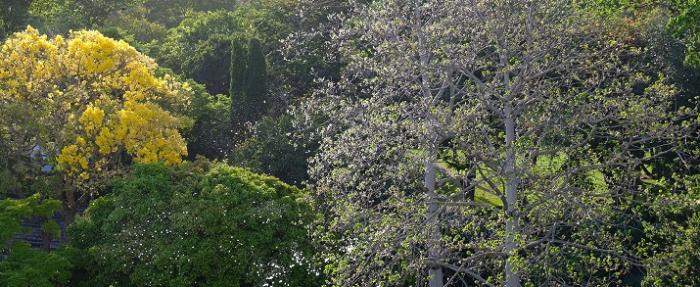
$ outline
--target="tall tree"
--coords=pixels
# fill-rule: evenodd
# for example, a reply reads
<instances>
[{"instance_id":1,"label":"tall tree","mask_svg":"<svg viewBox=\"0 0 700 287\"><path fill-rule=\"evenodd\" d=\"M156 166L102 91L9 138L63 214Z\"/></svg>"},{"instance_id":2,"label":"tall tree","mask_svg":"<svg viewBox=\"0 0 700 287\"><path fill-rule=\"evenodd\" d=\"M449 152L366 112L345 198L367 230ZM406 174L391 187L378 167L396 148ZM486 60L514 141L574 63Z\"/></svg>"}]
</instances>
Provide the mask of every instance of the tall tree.
<instances>
[{"instance_id":1,"label":"tall tree","mask_svg":"<svg viewBox=\"0 0 700 287\"><path fill-rule=\"evenodd\" d=\"M245 119L243 113L245 102L244 89L246 81L247 69L247 51L246 44L242 38L237 38L232 41L231 48L230 84L229 93L231 100L231 129L235 132L242 128L240 125Z\"/></svg>"},{"instance_id":2,"label":"tall tree","mask_svg":"<svg viewBox=\"0 0 700 287\"><path fill-rule=\"evenodd\" d=\"M253 38L249 40L247 58L247 67L244 80L244 93L246 109L245 111L246 120L253 122L264 114L269 100L267 97L268 93L267 65L265 55L259 39Z\"/></svg>"},{"instance_id":3,"label":"tall tree","mask_svg":"<svg viewBox=\"0 0 700 287\"><path fill-rule=\"evenodd\" d=\"M490 0L408 1L385 0L357 6L350 17L338 17L343 23L334 37L346 65L339 81L328 83L308 105L310 114L321 112L329 121L320 131L326 136L311 169L318 198L332 217L331 228L340 241L331 272L338 286L373 285L383 281L396 286L413 281L435 287L463 280L484 285L520 286L524 282L536 284L595 284L584 280L609 280L607 276L592 277L574 273L557 273L541 266L576 264L570 261L560 262L557 257L590 258L589 272L608 272L631 257L617 246L614 233L590 229L606 217L611 203L635 190L625 181L602 183L600 170L614 166L621 179L634 179L640 162L629 154L645 154L648 158L667 151L668 146L653 148L656 141L684 137L669 120L676 115L670 106L674 90L664 83L664 77L642 77L628 59L638 56L638 50L610 39L605 27L581 12L575 1L557 0L542 1ZM607 158L593 157L591 143L604 141L608 146ZM464 162L461 167L450 164L449 156ZM599 259L614 254L612 262ZM473 200L466 194L477 190Z\"/></svg>"},{"instance_id":4,"label":"tall tree","mask_svg":"<svg viewBox=\"0 0 700 287\"><path fill-rule=\"evenodd\" d=\"M232 44L231 67L230 73L231 79L230 92L232 99L231 117L232 119L232 128L236 132L243 132L245 128L244 124L248 122L253 123L261 117L265 112L268 104L267 76L267 66L264 53L258 39L251 38L245 47L241 39L234 40Z\"/></svg>"},{"instance_id":5,"label":"tall tree","mask_svg":"<svg viewBox=\"0 0 700 287\"><path fill-rule=\"evenodd\" d=\"M59 170L69 184L63 195L66 211L66 218L69 223L76 208L77 190L84 191L82 198L86 199L96 191L92 189L129 162L149 163L162 162L171 165L178 165L187 154L186 144L180 132L185 123L183 114L187 111L191 97L191 88L168 75L161 77L155 75L156 63L124 42L111 39L93 31L79 31L71 33L67 39L57 36L51 39L30 27L24 32L15 34L0 46L0 109L10 108L17 109L12 113L2 113L2 130L14 133L9 135L16 149L12 153L21 156L37 149ZM9 118L20 111L30 116L35 128L28 130L12 128L22 124L27 118Z\"/></svg>"}]
</instances>

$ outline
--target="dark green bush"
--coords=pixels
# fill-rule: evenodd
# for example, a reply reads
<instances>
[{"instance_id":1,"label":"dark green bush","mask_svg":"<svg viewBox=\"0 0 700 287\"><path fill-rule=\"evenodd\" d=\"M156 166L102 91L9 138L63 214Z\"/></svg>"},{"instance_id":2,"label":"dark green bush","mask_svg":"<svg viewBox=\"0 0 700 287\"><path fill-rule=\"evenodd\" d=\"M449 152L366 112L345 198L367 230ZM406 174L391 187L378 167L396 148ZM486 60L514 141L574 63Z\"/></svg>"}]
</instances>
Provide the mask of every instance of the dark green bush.
<instances>
[{"instance_id":1,"label":"dark green bush","mask_svg":"<svg viewBox=\"0 0 700 287\"><path fill-rule=\"evenodd\" d=\"M307 225L313 218L312 210L301 190L288 185L273 177L256 174L245 169L218 164L210 168L192 164L184 167L172 169L156 165L137 165L132 174L114 183L112 193L93 202L84 216L78 219L71 229L75 247L82 251L84 257L79 263L89 279L83 283L87 286L243 286L313 286L317 279L311 263L313 252L311 242L307 235Z\"/></svg>"}]
</instances>

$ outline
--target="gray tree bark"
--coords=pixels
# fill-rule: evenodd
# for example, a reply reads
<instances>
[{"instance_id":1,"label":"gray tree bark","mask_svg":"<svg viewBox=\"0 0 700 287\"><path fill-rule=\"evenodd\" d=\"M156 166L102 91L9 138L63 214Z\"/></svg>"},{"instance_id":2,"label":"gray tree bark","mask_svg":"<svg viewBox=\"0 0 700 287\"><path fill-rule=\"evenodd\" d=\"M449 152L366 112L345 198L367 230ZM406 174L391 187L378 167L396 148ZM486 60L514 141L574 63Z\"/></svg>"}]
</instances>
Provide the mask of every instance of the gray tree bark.
<instances>
[{"instance_id":1,"label":"gray tree bark","mask_svg":"<svg viewBox=\"0 0 700 287\"><path fill-rule=\"evenodd\" d=\"M512 256L516 248L516 244L515 240L519 229L517 218L515 214L517 201L518 177L515 168L515 153L514 149L515 135L515 122L513 118L511 106L508 103L504 109L504 122L506 138L505 140L506 150L506 156L504 164L504 173L506 177L506 188L505 192L506 202L506 236L504 244L504 252L508 257L505 263L505 286L510 287L521 287L519 275L514 269Z\"/></svg>"},{"instance_id":2,"label":"gray tree bark","mask_svg":"<svg viewBox=\"0 0 700 287\"><path fill-rule=\"evenodd\" d=\"M436 189L436 171L433 160L434 151L431 154L426 160L425 165L425 171L424 184L429 198L428 215L428 225L432 229L430 233L431 239L428 255L430 263L429 274L429 287L443 287L444 285L442 267L435 263L439 260L439 247L440 233L437 227L438 213L438 209Z\"/></svg>"}]
</instances>

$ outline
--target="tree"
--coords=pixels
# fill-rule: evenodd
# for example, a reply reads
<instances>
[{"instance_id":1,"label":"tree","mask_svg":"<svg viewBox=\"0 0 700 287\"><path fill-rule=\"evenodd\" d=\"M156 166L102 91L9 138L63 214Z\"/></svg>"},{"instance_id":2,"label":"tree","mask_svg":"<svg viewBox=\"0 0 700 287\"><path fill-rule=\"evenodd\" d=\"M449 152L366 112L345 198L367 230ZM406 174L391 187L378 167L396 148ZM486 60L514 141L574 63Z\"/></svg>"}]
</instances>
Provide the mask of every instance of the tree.
<instances>
[{"instance_id":1,"label":"tree","mask_svg":"<svg viewBox=\"0 0 700 287\"><path fill-rule=\"evenodd\" d=\"M264 115L269 104L267 85L268 77L266 60L259 41L254 38L249 40L246 46L243 46L242 39L238 39L233 42L230 77L231 76L230 94L232 98L231 109L232 129L237 132L242 133L245 131L245 123L253 123ZM236 136L240 139L240 135Z\"/></svg>"},{"instance_id":2,"label":"tree","mask_svg":"<svg viewBox=\"0 0 700 287\"><path fill-rule=\"evenodd\" d=\"M231 12L216 11L214 12L201 12L191 13L176 27L170 30L168 36L161 45L160 49L156 53L156 58L161 64L174 70L174 71L205 85L210 94L225 94L229 89L230 44L232 36L239 32L237 20Z\"/></svg>"},{"instance_id":3,"label":"tree","mask_svg":"<svg viewBox=\"0 0 700 287\"><path fill-rule=\"evenodd\" d=\"M349 1L331 1L301 0L299 4L298 11L291 20L294 30L284 39L282 49L286 63L285 67L288 71L289 76L286 80L291 87L291 93L297 97L305 96L314 88L314 79L319 78L332 79L336 80L339 76L339 70L342 64L336 54L331 52L335 46L331 39L332 31L337 28L338 22L331 16L352 12L352 6Z\"/></svg>"},{"instance_id":4,"label":"tree","mask_svg":"<svg viewBox=\"0 0 700 287\"><path fill-rule=\"evenodd\" d=\"M245 98L244 102L247 107L244 111L247 118L251 122L255 120L265 113L269 100L267 96L268 92L267 87L267 83L268 79L266 59L259 40L254 38L251 38L248 44L247 66L243 93Z\"/></svg>"},{"instance_id":5,"label":"tree","mask_svg":"<svg viewBox=\"0 0 700 287\"><path fill-rule=\"evenodd\" d=\"M29 9L29 13L33 19L32 25L39 27L41 31L46 32L52 35L67 33L72 30L91 28L96 28L104 23L108 19L116 15L118 11L125 10L139 5L143 1L139 0L95 0L91 1L77 0L32 0Z\"/></svg>"},{"instance_id":6,"label":"tree","mask_svg":"<svg viewBox=\"0 0 700 287\"><path fill-rule=\"evenodd\" d=\"M12 154L21 156L37 148L61 171L70 187L63 194L69 218L76 206L75 188L91 193L96 191L93 187L131 161L138 163L163 162L170 165L180 164L187 153L185 142L179 131L185 122L180 115L185 113L190 102L191 90L187 84L175 81L171 76L155 77L156 65L151 59L141 54L124 42L113 40L93 31L75 31L66 39L60 36L51 39L30 27L25 32L16 34L8 39L0 49L0 106L13 108L30 116L37 130L14 129L22 124L3 112L3 130L10 132L9 137L16 140Z\"/></svg>"},{"instance_id":7,"label":"tree","mask_svg":"<svg viewBox=\"0 0 700 287\"><path fill-rule=\"evenodd\" d=\"M229 96L225 95L210 95L203 85L191 82L194 94L191 106L191 114L195 121L191 129L185 135L188 145L189 160L193 160L198 156L203 156L209 159L226 159L230 153L232 146L230 118L231 100Z\"/></svg>"},{"instance_id":8,"label":"tree","mask_svg":"<svg viewBox=\"0 0 700 287\"><path fill-rule=\"evenodd\" d=\"M27 232L21 223L25 220L32 218L41 218L45 221L41 228L46 239L56 238L61 234L58 224L50 219L61 206L60 201L43 198L38 194L22 199L6 199L0 200L0 242L4 243L0 249L0 255L7 257L0 261L0 285L12 287L37 286L51 286L64 285L69 281L71 264L68 259L60 252L54 252L34 250L27 243L12 239L17 234Z\"/></svg>"},{"instance_id":9,"label":"tree","mask_svg":"<svg viewBox=\"0 0 700 287\"><path fill-rule=\"evenodd\" d=\"M177 168L169 168L159 165L137 165L129 175L115 182L112 193L93 202L83 217L79 218L71 229L75 246L87 256L81 265L90 275L88 285L151 286L314 286L318 285L313 262L313 247L307 236L306 228L314 216L303 192L272 177L255 174L245 169L200 161Z\"/></svg>"},{"instance_id":10,"label":"tree","mask_svg":"<svg viewBox=\"0 0 700 287\"><path fill-rule=\"evenodd\" d=\"M700 3L696 0L672 0L668 1L658 0L630 0L626 1L606 0L597 0L583 4L592 6L598 11L616 16L622 14L626 18L641 18L649 16L649 11L661 9L663 11L666 22L666 26L671 33L679 40L685 44L686 48L685 63L692 66L696 67L700 66Z\"/></svg>"},{"instance_id":11,"label":"tree","mask_svg":"<svg viewBox=\"0 0 700 287\"><path fill-rule=\"evenodd\" d=\"M465 280L474 284L516 286L523 284L597 284L583 280L617 280L608 276L586 276L599 272L605 274L637 262L620 248L618 230L597 228L614 210L612 203L635 191L634 183L641 160L633 155L642 154L645 160L668 152L669 146L658 142L672 142L685 137L671 121L693 111L672 109L673 88L666 84L663 76L642 76L638 68L627 60L639 56L639 50L609 38L605 26L582 11L575 1L457 1L378 1L356 7L352 16L339 18L343 23L334 38L346 65L338 82L329 82L308 105L309 114L321 112L329 121L320 131L326 136L311 168L318 200L327 206L332 234L338 237L331 272L338 286L372 285L387 281L389 285L407 284L439 286ZM591 262L584 274L557 272L571 268L582 261ZM594 155L594 145L605 143L605 158ZM613 169L616 181L605 182L601 171ZM545 266L563 266L555 271Z\"/></svg>"},{"instance_id":12,"label":"tree","mask_svg":"<svg viewBox=\"0 0 700 287\"><path fill-rule=\"evenodd\" d=\"M230 115L231 129L236 132L240 132L241 128L240 123L243 123L246 116L244 106L247 104L244 102L245 96L244 90L246 81L246 76L248 67L247 60L247 48L243 39L237 38L232 41L231 48L230 84L229 90L229 94L231 98L231 113Z\"/></svg>"},{"instance_id":13,"label":"tree","mask_svg":"<svg viewBox=\"0 0 700 287\"><path fill-rule=\"evenodd\" d=\"M236 99L235 104L232 108L232 112L237 119L235 126L240 126L246 122L255 122L265 111L265 107L267 104L267 67L264 55L261 50L260 42L256 39L250 39L244 51L245 55L244 68L242 69L240 65L232 66L231 74L232 78L231 93ZM241 63L241 56L238 55L234 56L236 63ZM241 44L236 44L236 49L240 48ZM236 82L232 82L235 78ZM238 83L240 87L235 84Z\"/></svg>"},{"instance_id":14,"label":"tree","mask_svg":"<svg viewBox=\"0 0 700 287\"><path fill-rule=\"evenodd\" d=\"M658 286L679 285L690 286L698 284L698 275L700 271L695 263L700 259L700 255L697 251L700 237L700 219L698 205L698 174L678 174L674 180L663 179L659 180L645 179L644 191L639 194L639 199L627 201L631 205L630 212L639 218L641 222L640 227L642 234L635 242L634 248L645 258L645 273L642 282L642 286Z\"/></svg>"},{"instance_id":15,"label":"tree","mask_svg":"<svg viewBox=\"0 0 700 287\"><path fill-rule=\"evenodd\" d=\"M58 230L58 225L53 221L48 219L53 216L54 212L60 208L60 202L56 200L42 198L38 193L23 199L6 199L0 200L0 212L2 232L0 234L0 241L5 242L11 239L15 234L24 232L25 228L22 225L22 221L29 218L36 217L43 218L46 222L42 228L46 230L50 235L55 235Z\"/></svg>"},{"instance_id":16,"label":"tree","mask_svg":"<svg viewBox=\"0 0 700 287\"><path fill-rule=\"evenodd\" d=\"M195 12L217 11L218 10L231 11L239 7L241 1L233 0L202 0L198 1L184 0L148 0L143 2L142 8L147 12L144 16L144 18L169 28L176 27L185 17L186 19L188 13Z\"/></svg>"},{"instance_id":17,"label":"tree","mask_svg":"<svg viewBox=\"0 0 700 287\"><path fill-rule=\"evenodd\" d=\"M28 12L31 1L27 0L7 0L0 9L0 40L4 39L9 34L21 30L28 20L29 16Z\"/></svg>"},{"instance_id":18,"label":"tree","mask_svg":"<svg viewBox=\"0 0 700 287\"><path fill-rule=\"evenodd\" d=\"M291 11L290 4L276 6L275 1L241 5L232 11L219 10L206 12L193 12L188 14L178 26L170 30L170 33L157 57L160 63L205 85L211 94L226 94L230 88L230 71L232 67L231 58L238 56L232 54L231 43L237 41L254 41L257 48L253 49L245 48L246 53L260 53L265 60L265 54L270 54L274 63L282 65L282 61L276 51L280 39L286 36L289 31L284 19L285 15ZM242 47L251 44L243 42ZM247 58L251 55L242 54ZM259 40L249 40L254 38Z\"/></svg>"},{"instance_id":19,"label":"tree","mask_svg":"<svg viewBox=\"0 0 700 287\"><path fill-rule=\"evenodd\" d=\"M669 26L674 35L684 40L687 46L686 63L698 67L700 66L700 3L696 0L691 0L685 1L678 0L674 1L675 7L674 7L678 14L669 20Z\"/></svg>"},{"instance_id":20,"label":"tree","mask_svg":"<svg viewBox=\"0 0 700 287\"><path fill-rule=\"evenodd\" d=\"M299 186L308 179L307 166L307 161L316 147L315 141L298 132L294 125L292 115L284 114L277 117L264 116L255 125L251 136L238 144L234 150L231 159L231 163L249 168L254 171L272 175L288 183Z\"/></svg>"}]
</instances>

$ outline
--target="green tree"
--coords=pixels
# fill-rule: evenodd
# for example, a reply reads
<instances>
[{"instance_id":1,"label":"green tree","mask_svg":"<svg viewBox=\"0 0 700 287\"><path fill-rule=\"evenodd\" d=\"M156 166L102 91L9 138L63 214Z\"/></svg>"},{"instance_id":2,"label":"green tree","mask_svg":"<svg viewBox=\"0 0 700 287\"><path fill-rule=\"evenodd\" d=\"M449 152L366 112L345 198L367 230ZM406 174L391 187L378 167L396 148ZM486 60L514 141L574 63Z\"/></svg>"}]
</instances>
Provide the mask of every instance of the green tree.
<instances>
[{"instance_id":1,"label":"green tree","mask_svg":"<svg viewBox=\"0 0 700 287\"><path fill-rule=\"evenodd\" d=\"M224 159L228 157L232 147L230 118L231 98L227 95L212 95L207 92L205 86L190 81L194 94L191 106L192 107L191 116L194 120L193 126L185 135L187 141L189 158L193 160L198 156L203 156L210 159Z\"/></svg>"},{"instance_id":2,"label":"green tree","mask_svg":"<svg viewBox=\"0 0 700 287\"><path fill-rule=\"evenodd\" d=\"M185 167L172 169L156 165L138 165L128 177L115 181L112 194L93 201L83 217L79 218L71 229L74 245L86 255L80 267L90 274L88 285L95 286L195 286L315 286L316 277L311 260L314 252L306 230L314 216L303 192L272 177L255 174L245 169L200 161Z\"/></svg>"},{"instance_id":3,"label":"green tree","mask_svg":"<svg viewBox=\"0 0 700 287\"><path fill-rule=\"evenodd\" d=\"M24 25L28 23L30 0L5 0L0 8L0 40L4 39L10 33L22 30Z\"/></svg>"},{"instance_id":4,"label":"green tree","mask_svg":"<svg viewBox=\"0 0 700 287\"><path fill-rule=\"evenodd\" d=\"M240 4L241 1L237 0L200 0L196 1L188 0L145 0L142 7L148 12L144 16L144 18L169 28L175 27L186 17L188 13L195 12L217 11L218 10L228 11L236 9Z\"/></svg>"},{"instance_id":5,"label":"green tree","mask_svg":"<svg viewBox=\"0 0 700 287\"><path fill-rule=\"evenodd\" d=\"M67 286L71 275L72 264L64 251L46 252L33 249L26 243L19 242L15 242L10 249L10 256L6 259L0 262L0 285L10 287L44 287Z\"/></svg>"},{"instance_id":6,"label":"green tree","mask_svg":"<svg viewBox=\"0 0 700 287\"><path fill-rule=\"evenodd\" d=\"M11 287L21 287L38 286L42 287L63 286L69 281L71 264L68 259L60 252L53 252L34 250L25 242L11 240L14 235L21 233L32 232L22 225L23 221L30 218L42 218L44 222L42 230L46 243L50 242L51 238L56 238L61 234L58 224L51 219L56 211L62 207L60 201L43 198L38 194L22 199L6 199L0 200L0 243L0 254L8 257L0 262L0 285Z\"/></svg>"},{"instance_id":7,"label":"green tree","mask_svg":"<svg viewBox=\"0 0 700 287\"><path fill-rule=\"evenodd\" d=\"M283 80L292 76L285 69L286 61L279 51L280 41L286 38L291 31L291 16L296 10L296 1L284 0L241 1L231 9L212 10L204 12L193 12L199 10L188 12L182 21L175 27L170 29L169 36L162 43L160 48L153 52L159 63L176 71L205 85L211 94L226 94L230 88L231 42L237 39L258 39L261 52L270 66L269 73L272 77L278 80L274 84L277 89L284 90L286 84Z\"/></svg>"},{"instance_id":8,"label":"green tree","mask_svg":"<svg viewBox=\"0 0 700 287\"><path fill-rule=\"evenodd\" d=\"M666 178L657 179L647 178L643 180L641 192L623 202L630 218L638 220L636 227L629 241L631 244L627 247L635 249L644 259L642 269L637 276L637 284L644 286L695 286L699 284L700 272L698 265L700 261L700 198L700 176L696 174L679 174Z\"/></svg>"},{"instance_id":9,"label":"green tree","mask_svg":"<svg viewBox=\"0 0 700 287\"><path fill-rule=\"evenodd\" d=\"M685 60L688 64L696 67L700 67L700 1L696 0L675 0L673 1L672 11L678 13L669 20L668 25L673 34L684 41L687 48L687 52Z\"/></svg>"},{"instance_id":10,"label":"green tree","mask_svg":"<svg viewBox=\"0 0 700 287\"><path fill-rule=\"evenodd\" d=\"M246 123L254 123L266 112L270 99L268 96L267 83L268 79L266 59L259 40L252 37L244 48L240 39L235 40L232 44L233 47L232 52L230 75L231 79L230 90L230 94L232 98L231 115L233 129L242 135L235 136L240 139L244 137Z\"/></svg>"},{"instance_id":11,"label":"green tree","mask_svg":"<svg viewBox=\"0 0 700 287\"><path fill-rule=\"evenodd\" d=\"M237 38L232 41L231 48L230 84L229 90L229 94L231 98L231 109L230 119L232 131L239 133L242 128L240 125L244 120L245 116L242 112L245 105L245 95L244 91L246 80L245 81L248 67L247 62L247 49L246 44L243 39ZM236 137L241 137L237 135Z\"/></svg>"},{"instance_id":12,"label":"green tree","mask_svg":"<svg viewBox=\"0 0 700 287\"><path fill-rule=\"evenodd\" d=\"M265 111L269 100L267 97L267 83L268 79L266 59L260 41L253 37L248 44L247 66L244 87L244 95L247 107L245 113L249 120L253 121L260 117Z\"/></svg>"},{"instance_id":13,"label":"green tree","mask_svg":"<svg viewBox=\"0 0 700 287\"><path fill-rule=\"evenodd\" d=\"M116 16L117 12L135 7L141 4L143 0L93 0L89 1L79 0L31 0L30 13L35 19L37 27L44 32L54 35L67 33L71 30L76 30L90 28L97 28L110 18Z\"/></svg>"},{"instance_id":14,"label":"green tree","mask_svg":"<svg viewBox=\"0 0 700 287\"><path fill-rule=\"evenodd\" d=\"M635 19L653 16L649 11L660 10L663 12L667 29L680 41L686 46L685 64L697 67L700 66L700 1L696 0L596 0L594 1L580 1L585 5L589 5L599 12L617 17L621 16L630 19Z\"/></svg>"},{"instance_id":15,"label":"green tree","mask_svg":"<svg viewBox=\"0 0 700 287\"><path fill-rule=\"evenodd\" d=\"M259 40L254 38L249 40L247 52L247 65L244 78L241 106L236 108L236 112L240 113L241 118L245 122L255 122L265 111L269 100L267 97L267 66L264 54Z\"/></svg>"},{"instance_id":16,"label":"green tree","mask_svg":"<svg viewBox=\"0 0 700 287\"><path fill-rule=\"evenodd\" d=\"M308 179L307 166L307 160L315 149L317 144L306 135L299 133L293 124L293 117L287 113L276 117L265 116L260 119L255 126L251 136L237 145L233 151L231 162L237 165L248 167L255 171L272 175L279 178L285 182L299 186Z\"/></svg>"},{"instance_id":17,"label":"green tree","mask_svg":"<svg viewBox=\"0 0 700 287\"><path fill-rule=\"evenodd\" d=\"M623 197L634 193L637 186L624 184L638 178L639 160L630 154L642 154L649 158L675 150L672 144L653 149L655 143L687 138L673 121L696 114L673 108L674 89L661 76L644 76L636 60L643 51L613 36L615 31L592 15L584 14L569 0L532 1L502 0L407 1L387 0L356 5L354 16L341 17L341 27L332 35L345 62L339 81L327 82L307 104L308 114L321 113L328 119L319 130L325 137L309 168L317 196L332 220L328 225L340 246L330 256L332 280L338 287L346 284L404 286L414 283L437 287L464 279L469 285L595 285L621 281L615 276L631 264L617 231L598 222L610 222L611 213L620 214L612 206ZM591 142L606 141L606 156L595 158ZM607 178L599 172L611 167L620 175Z\"/></svg>"},{"instance_id":18,"label":"green tree","mask_svg":"<svg viewBox=\"0 0 700 287\"><path fill-rule=\"evenodd\" d=\"M229 85L230 47L231 37L240 31L237 20L233 12L216 11L214 12L197 12L189 13L179 25L169 31L168 37L164 41L157 54L156 59L163 65L174 70L174 71L205 85L210 94L224 94L228 92Z\"/></svg>"}]
</instances>

